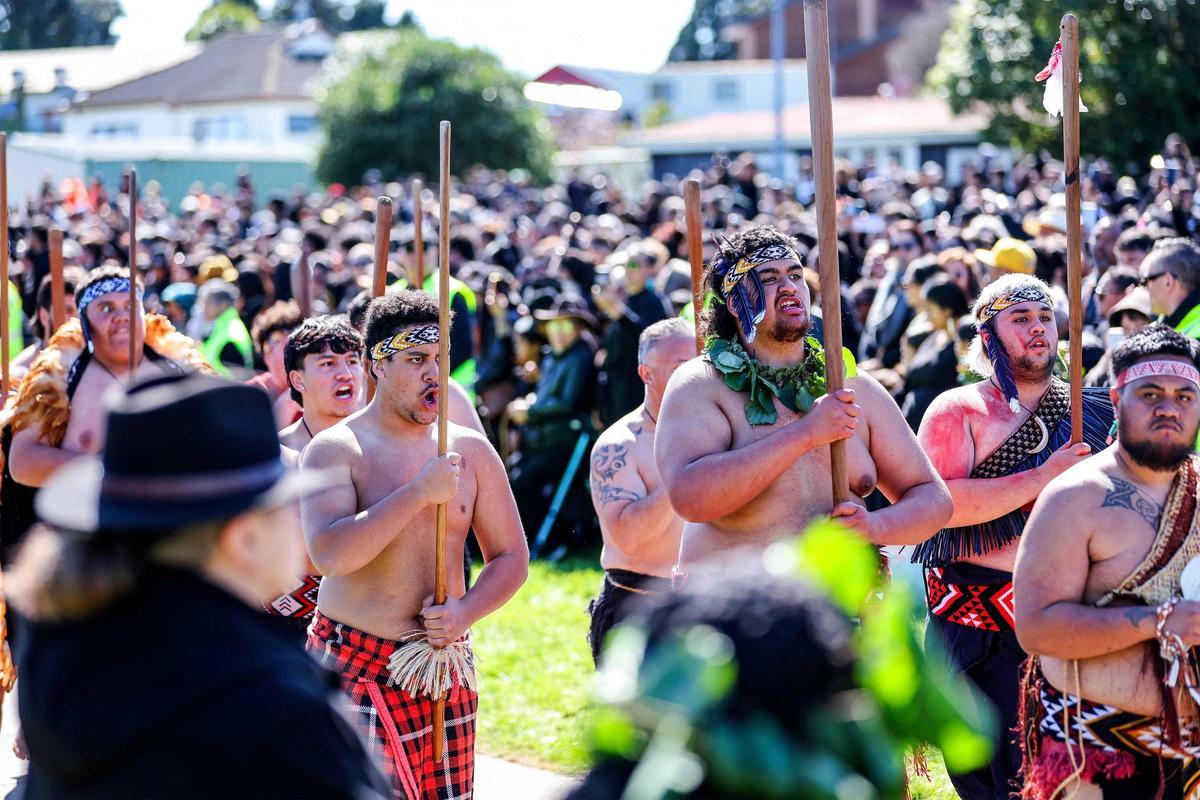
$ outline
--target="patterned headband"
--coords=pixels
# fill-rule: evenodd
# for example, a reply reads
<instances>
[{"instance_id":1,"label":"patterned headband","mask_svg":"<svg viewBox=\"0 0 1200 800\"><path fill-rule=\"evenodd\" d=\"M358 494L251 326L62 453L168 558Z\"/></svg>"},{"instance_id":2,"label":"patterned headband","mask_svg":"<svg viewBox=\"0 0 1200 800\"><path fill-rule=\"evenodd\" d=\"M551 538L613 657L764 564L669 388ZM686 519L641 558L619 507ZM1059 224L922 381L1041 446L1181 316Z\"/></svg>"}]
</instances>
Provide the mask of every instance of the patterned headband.
<instances>
[{"instance_id":1,"label":"patterned headband","mask_svg":"<svg viewBox=\"0 0 1200 800\"><path fill-rule=\"evenodd\" d=\"M129 277L109 277L94 283L85 290L77 306L78 313L82 317L88 305L101 296L111 293L119 292L125 294L129 293L130 283ZM138 286L138 298L142 298L142 288Z\"/></svg>"},{"instance_id":2,"label":"patterned headband","mask_svg":"<svg viewBox=\"0 0 1200 800\"><path fill-rule=\"evenodd\" d=\"M727 296L753 268L764 263L786 259L790 259L800 262L800 257L794 249L786 245L780 244L773 244L762 247L740 258L724 273L721 290L723 296Z\"/></svg>"},{"instance_id":3,"label":"patterned headband","mask_svg":"<svg viewBox=\"0 0 1200 800\"><path fill-rule=\"evenodd\" d=\"M440 342L440 333L439 326L435 324L427 324L408 328L398 332L388 339L382 340L372 346L370 353L372 361L381 361L400 351L422 345L436 344Z\"/></svg>"},{"instance_id":4,"label":"patterned headband","mask_svg":"<svg viewBox=\"0 0 1200 800\"><path fill-rule=\"evenodd\" d=\"M1049 308L1053 308L1053 302L1049 295L1038 286L1029 284L1022 284L1002 293L979 309L976 315L978 324L983 325L988 323L1004 310L1013 306L1027 302L1035 302L1043 304Z\"/></svg>"},{"instance_id":5,"label":"patterned headband","mask_svg":"<svg viewBox=\"0 0 1200 800\"><path fill-rule=\"evenodd\" d=\"M1134 364L1119 374L1116 379L1115 388L1120 389L1131 382L1152 377L1174 377L1189 381L1194 384L1196 388L1200 390L1200 372L1193 364L1171 360L1148 360Z\"/></svg>"}]
</instances>

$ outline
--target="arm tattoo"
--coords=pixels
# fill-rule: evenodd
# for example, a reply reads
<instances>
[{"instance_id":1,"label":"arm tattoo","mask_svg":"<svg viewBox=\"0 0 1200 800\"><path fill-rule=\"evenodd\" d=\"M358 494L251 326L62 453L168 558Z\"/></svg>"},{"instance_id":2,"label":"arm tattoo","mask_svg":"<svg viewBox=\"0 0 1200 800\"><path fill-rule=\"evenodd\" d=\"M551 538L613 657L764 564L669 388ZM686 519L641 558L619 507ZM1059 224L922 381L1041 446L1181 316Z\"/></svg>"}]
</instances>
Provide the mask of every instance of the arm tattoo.
<instances>
[{"instance_id":1,"label":"arm tattoo","mask_svg":"<svg viewBox=\"0 0 1200 800\"><path fill-rule=\"evenodd\" d=\"M1114 477L1110 477L1112 488L1106 492L1101 504L1101 508L1112 507L1126 509L1138 514L1153 529L1157 531L1158 527L1158 522L1163 510L1161 506L1145 497L1133 483Z\"/></svg>"},{"instance_id":2,"label":"arm tattoo","mask_svg":"<svg viewBox=\"0 0 1200 800\"><path fill-rule=\"evenodd\" d=\"M1127 609L1124 613L1124 615L1133 628L1137 628L1142 621L1149 616L1155 616L1155 610L1144 606L1134 606Z\"/></svg>"},{"instance_id":3,"label":"arm tattoo","mask_svg":"<svg viewBox=\"0 0 1200 800\"><path fill-rule=\"evenodd\" d=\"M642 499L641 495L632 490L613 486L612 482L620 471L627 466L628 445L623 444L601 445L595 451L592 458L592 474L597 487L600 505L604 506L617 501L633 502Z\"/></svg>"}]
</instances>

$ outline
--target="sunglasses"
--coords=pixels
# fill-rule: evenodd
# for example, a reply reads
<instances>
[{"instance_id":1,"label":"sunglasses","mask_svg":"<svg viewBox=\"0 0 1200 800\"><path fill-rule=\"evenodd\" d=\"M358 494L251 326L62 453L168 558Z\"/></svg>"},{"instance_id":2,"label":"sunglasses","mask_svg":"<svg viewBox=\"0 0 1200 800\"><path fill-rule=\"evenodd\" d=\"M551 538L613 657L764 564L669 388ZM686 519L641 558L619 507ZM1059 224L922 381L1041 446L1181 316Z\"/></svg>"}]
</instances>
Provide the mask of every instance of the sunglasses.
<instances>
[{"instance_id":1,"label":"sunglasses","mask_svg":"<svg viewBox=\"0 0 1200 800\"><path fill-rule=\"evenodd\" d=\"M1155 280L1166 275L1170 275L1170 271L1165 271L1157 273L1151 275L1147 275L1139 278L1138 285L1141 287L1146 287Z\"/></svg>"},{"instance_id":2,"label":"sunglasses","mask_svg":"<svg viewBox=\"0 0 1200 800\"><path fill-rule=\"evenodd\" d=\"M896 242L890 243L890 249L912 250L918 248L918 244L915 242L908 241L910 242Z\"/></svg>"}]
</instances>

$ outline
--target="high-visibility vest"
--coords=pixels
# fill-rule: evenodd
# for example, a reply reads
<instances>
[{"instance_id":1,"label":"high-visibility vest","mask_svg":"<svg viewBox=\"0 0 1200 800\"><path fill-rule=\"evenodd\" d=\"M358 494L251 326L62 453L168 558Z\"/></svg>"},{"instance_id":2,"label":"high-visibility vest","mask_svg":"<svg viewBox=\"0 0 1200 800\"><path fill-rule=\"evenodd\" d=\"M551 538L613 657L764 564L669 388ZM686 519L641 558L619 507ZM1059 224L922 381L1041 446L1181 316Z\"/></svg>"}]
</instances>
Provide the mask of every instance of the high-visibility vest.
<instances>
[{"instance_id":1,"label":"high-visibility vest","mask_svg":"<svg viewBox=\"0 0 1200 800\"><path fill-rule=\"evenodd\" d=\"M18 289L10 280L8 299L9 329L9 360L16 358L24 350L23 329L23 312L21 299Z\"/></svg>"},{"instance_id":2,"label":"high-visibility vest","mask_svg":"<svg viewBox=\"0 0 1200 800\"><path fill-rule=\"evenodd\" d=\"M215 319L212 332L201 347L201 353L210 366L220 375L231 376L228 366L221 362L220 357L226 345L232 343L240 354L245 367L251 367L253 355L252 341L249 333L234 307L230 307Z\"/></svg>"},{"instance_id":3,"label":"high-visibility vest","mask_svg":"<svg viewBox=\"0 0 1200 800\"><path fill-rule=\"evenodd\" d=\"M1197 305L1188 312L1176 327L1176 331L1191 338L1200 339L1200 305Z\"/></svg>"}]
</instances>

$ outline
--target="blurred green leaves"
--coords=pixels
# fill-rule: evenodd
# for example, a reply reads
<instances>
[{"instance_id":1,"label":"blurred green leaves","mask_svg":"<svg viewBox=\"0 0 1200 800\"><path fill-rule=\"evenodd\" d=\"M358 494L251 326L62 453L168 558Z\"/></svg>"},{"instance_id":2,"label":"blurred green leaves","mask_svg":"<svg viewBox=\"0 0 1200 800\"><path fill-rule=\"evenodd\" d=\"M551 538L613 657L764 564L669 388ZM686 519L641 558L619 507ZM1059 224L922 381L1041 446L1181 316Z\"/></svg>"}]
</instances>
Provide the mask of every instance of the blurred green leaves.
<instances>
[{"instance_id":1,"label":"blurred green leaves","mask_svg":"<svg viewBox=\"0 0 1200 800\"><path fill-rule=\"evenodd\" d=\"M661 800L685 795L703 781L727 795L768 799L801 797L811 800L868 800L901 796L904 785L903 753L929 743L941 749L951 770L968 770L985 764L990 757L992 717L979 711L960 684L953 683L940 654L924 652L911 625L918 609L911 594L900 584L883 585L877 551L842 525L827 520L812 525L797 539L772 546L763 556L764 567L771 575L804 581L820 591L848 617L859 621L855 633L854 690L834 694L802 720L802 735L786 730L768 709L750 709L747 714L729 715L728 698L737 681L738 667L731 642L723 633L702 624L675 632L648 651L645 632L633 625L617 627L610 639L596 693L604 705L596 714L590 745L599 756L638 762L622 800Z\"/></svg>"}]
</instances>

